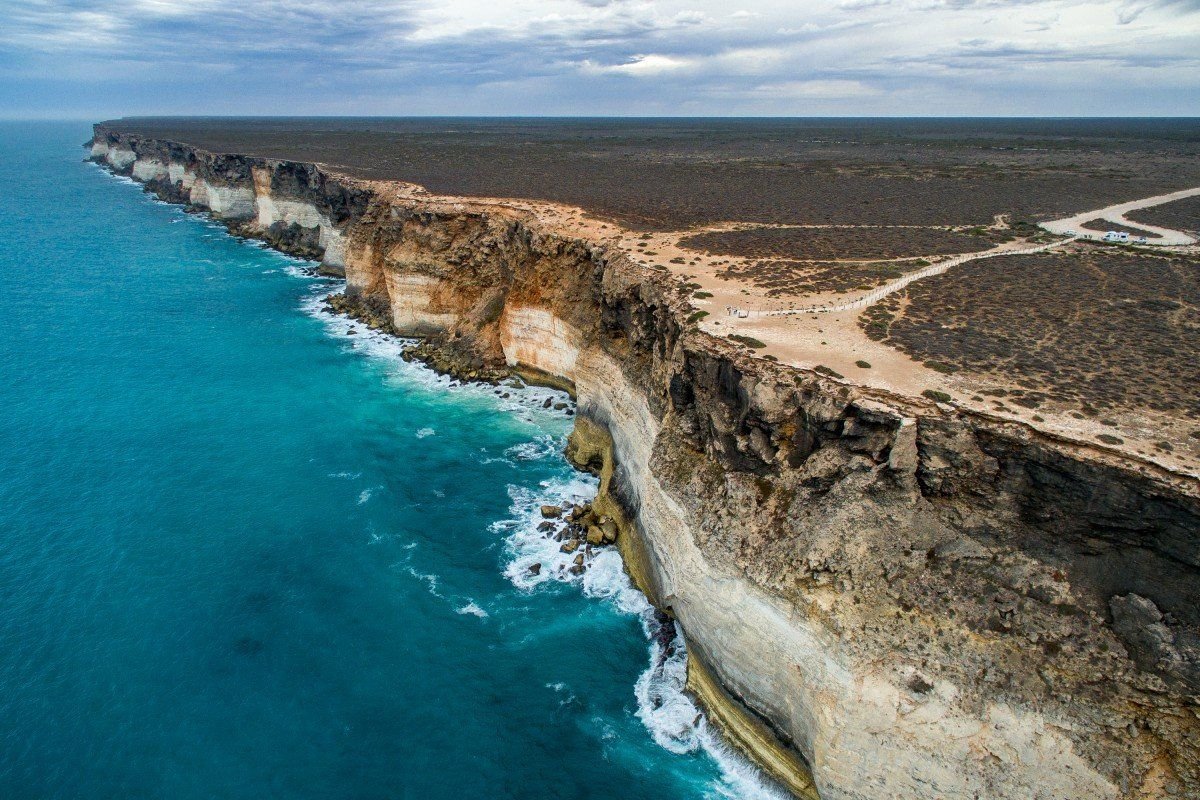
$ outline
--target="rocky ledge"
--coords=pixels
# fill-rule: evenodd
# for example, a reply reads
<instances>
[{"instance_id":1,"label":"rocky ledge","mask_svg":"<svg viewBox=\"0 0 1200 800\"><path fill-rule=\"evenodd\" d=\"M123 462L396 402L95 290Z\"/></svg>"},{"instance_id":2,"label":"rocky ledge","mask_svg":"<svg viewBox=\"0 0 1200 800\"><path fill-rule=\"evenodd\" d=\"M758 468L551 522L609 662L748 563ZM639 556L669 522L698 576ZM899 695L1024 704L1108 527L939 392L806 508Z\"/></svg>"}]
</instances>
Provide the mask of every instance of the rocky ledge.
<instances>
[{"instance_id":1,"label":"rocky ledge","mask_svg":"<svg viewBox=\"0 0 1200 800\"><path fill-rule=\"evenodd\" d=\"M673 618L689 644L689 685L733 740L801 796L831 798L1135 798L1200 797L1200 486L1194 478L1020 424L926 400L890 395L762 359L689 323L686 294L666 276L640 267L620 252L547 220L531 204L438 197L397 185L364 183L314 165L204 152L187 144L140 138L109 124L96 126L91 157L164 198L204 209L236 231L311 258L347 278L346 299L331 301L384 329L425 339L424 357L465 377L491 378L512 371L574 391L579 405L568 457L600 475L600 492L588 512L609 522L629 571L658 608Z\"/></svg>"}]
</instances>

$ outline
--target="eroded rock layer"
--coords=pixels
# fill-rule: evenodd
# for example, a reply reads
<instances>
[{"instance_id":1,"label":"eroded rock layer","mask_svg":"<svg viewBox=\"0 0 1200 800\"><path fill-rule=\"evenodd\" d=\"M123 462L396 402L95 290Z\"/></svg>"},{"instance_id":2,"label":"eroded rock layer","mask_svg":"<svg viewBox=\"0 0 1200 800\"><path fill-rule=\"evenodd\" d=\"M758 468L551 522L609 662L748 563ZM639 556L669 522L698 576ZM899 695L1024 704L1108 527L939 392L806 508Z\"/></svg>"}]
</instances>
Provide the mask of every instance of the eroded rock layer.
<instances>
[{"instance_id":1,"label":"eroded rock layer","mask_svg":"<svg viewBox=\"0 0 1200 800\"><path fill-rule=\"evenodd\" d=\"M357 181L313 165L208 153L184 144L145 139L97 126L92 157L170 200L208 210L236 231L321 262L347 278L347 300L482 373L505 364L570 384L580 401L573 457L602 474L601 508L622 522L621 546L631 573L657 605L677 618L700 669L692 684L736 740L801 795L828 798L1115 798L1200 797L1200 573L1200 487L1195 479L989 416L843 384L818 374L759 359L688 324L686 292L617 251L546 222L526 205L439 197Z\"/></svg>"}]
</instances>

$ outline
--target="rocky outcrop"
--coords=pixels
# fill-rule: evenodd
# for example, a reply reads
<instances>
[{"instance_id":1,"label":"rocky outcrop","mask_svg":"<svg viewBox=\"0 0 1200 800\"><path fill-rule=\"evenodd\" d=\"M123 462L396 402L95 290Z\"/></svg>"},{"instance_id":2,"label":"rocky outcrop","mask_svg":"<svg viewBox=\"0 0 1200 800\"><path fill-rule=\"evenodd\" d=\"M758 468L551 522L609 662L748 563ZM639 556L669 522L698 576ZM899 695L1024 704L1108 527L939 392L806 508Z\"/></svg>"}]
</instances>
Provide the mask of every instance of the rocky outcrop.
<instances>
[{"instance_id":1,"label":"rocky outcrop","mask_svg":"<svg viewBox=\"0 0 1200 800\"><path fill-rule=\"evenodd\" d=\"M1195 479L1011 422L923 400L882 394L762 359L688 325L686 295L666 277L515 205L388 190L303 164L208 153L177 143L146 140L98 125L92 156L170 200L208 209L234 229L296 252L317 253L347 277L347 299L402 334L426 337L426 346L485 369L517 368L573 388L579 411L569 456L602 476L594 511L614 521L629 571L656 605L677 619L696 665L692 687L739 743L802 795L829 798L1112 798L1200 797L1197 634L1200 629L1200 491Z\"/></svg>"},{"instance_id":2,"label":"rocky outcrop","mask_svg":"<svg viewBox=\"0 0 1200 800\"><path fill-rule=\"evenodd\" d=\"M166 200L204 210L228 224L233 232L260 238L287 253L320 261L327 272L341 275L345 260L344 232L350 221L365 212L369 192L332 178L316 165L282 162L244 156L217 155L176 143L130 136L97 126L91 146L91 157L116 172L143 183Z\"/></svg>"}]
</instances>

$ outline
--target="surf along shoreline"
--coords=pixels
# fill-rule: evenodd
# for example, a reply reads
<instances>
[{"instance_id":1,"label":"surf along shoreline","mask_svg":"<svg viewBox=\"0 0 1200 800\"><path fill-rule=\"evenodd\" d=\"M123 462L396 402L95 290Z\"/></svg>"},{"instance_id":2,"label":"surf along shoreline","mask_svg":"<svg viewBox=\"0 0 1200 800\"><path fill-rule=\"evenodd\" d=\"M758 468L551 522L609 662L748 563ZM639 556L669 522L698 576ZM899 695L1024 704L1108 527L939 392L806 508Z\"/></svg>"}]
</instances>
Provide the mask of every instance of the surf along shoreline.
<instances>
[{"instance_id":1,"label":"surf along shoreline","mask_svg":"<svg viewBox=\"0 0 1200 800\"><path fill-rule=\"evenodd\" d=\"M1013 798L1049 783L1058 797L1118 797L1159 751L1184 782L1195 780L1195 752L1187 745L1181 688L1147 704L1151 735L1131 745L1121 724L1084 736L1101 719L1127 719L1130 697L1146 698L1136 643L1109 621L1107 605L1144 600L1188 617L1195 566L1175 555L1200 517L1196 482L1120 453L950 406L864 389L804 370L767 362L687 324L688 298L667 279L541 215L537 203L435 197L411 185L358 181L310 164L210 153L179 143L143 139L100 125L91 144L93 159L142 183L162 199L206 209L233 231L294 254L320 254L324 270L348 278L342 310L399 335L425 337L415 356L460 379L492 380L512 369L576 393L580 405L567 457L600 477L594 512L613 521L626 570L653 604L676 619L689 647L688 684L734 743L801 797L869 797L883 784L919 796L931 784ZM1062 526L1086 527L1088 519L1131 520L1119 548L1146 547L1131 521L1148 515L1157 527L1153 546L1120 587L1105 570L1079 561ZM1071 642L1055 651L1015 652L989 615L1010 594L1035 600L1022 610L1019 628L1038 639ZM954 642L955 659L938 665L922 654L931 626ZM977 675L1038 675L1049 661L1063 678L1049 689ZM1000 593L977 585L999 562L1025 565ZM977 541L978 526L1016 531L1012 541ZM1084 654L1102 643L1113 656L1098 666ZM1121 685L1093 688L1095 676L1124 675ZM1062 511L1049 525L1030 512L1036 508ZM1086 610L1081 618L1061 619L1066 604ZM950 596L960 615L934 610ZM1020 753L993 763L986 754Z\"/></svg>"},{"instance_id":2,"label":"surf along shoreline","mask_svg":"<svg viewBox=\"0 0 1200 800\"><path fill-rule=\"evenodd\" d=\"M504 576L520 591L531 591L543 582L557 582L575 587L588 597L609 602L619 613L636 617L647 642L649 663L632 687L640 721L657 745L677 756L701 750L711 758L721 773L720 793L737 792L736 796L772 800L783 796L781 788L724 738L720 727L709 724L687 683L688 662L685 642L670 616L655 609L632 581L612 541L588 541L588 528L610 528L612 522L590 510L598 484L597 474L586 466L564 458L582 480L542 487L540 491L517 492L507 518L492 522L491 529L504 541L506 556ZM324 279L320 290L300 303L300 311L324 324L330 337L367 345L365 356L413 363L432 376L447 378L430 388L445 390L473 386L504 401L504 410L511 410L510 395L523 407L574 416L574 386L538 370L481 366L473 360L446 360L444 353L419 338L398 334L390 323L369 308L346 300L344 275L324 267L311 251L279 246L194 204L167 201L137 180L102 162L99 167L158 199L221 227L229 235L252 246L269 248L297 261L287 272L311 279ZM487 615L472 602L457 613ZM538 451L543 443L532 439L528 444ZM560 458L565 455L561 443L554 449ZM559 512L551 516L542 511L551 507Z\"/></svg>"}]
</instances>

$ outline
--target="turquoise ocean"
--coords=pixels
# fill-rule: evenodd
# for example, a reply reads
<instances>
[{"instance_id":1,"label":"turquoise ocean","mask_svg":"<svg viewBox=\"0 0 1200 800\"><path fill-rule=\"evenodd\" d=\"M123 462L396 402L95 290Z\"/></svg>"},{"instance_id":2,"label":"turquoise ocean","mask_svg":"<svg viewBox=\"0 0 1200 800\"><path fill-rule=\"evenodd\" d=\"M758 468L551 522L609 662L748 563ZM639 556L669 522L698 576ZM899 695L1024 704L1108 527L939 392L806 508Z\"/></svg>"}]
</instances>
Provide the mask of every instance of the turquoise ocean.
<instances>
[{"instance_id":1,"label":"turquoise ocean","mask_svg":"<svg viewBox=\"0 0 1200 800\"><path fill-rule=\"evenodd\" d=\"M590 498L595 481L571 470L560 454L572 421L566 412L543 408L549 390L458 386L400 358L400 343L320 312L321 299L341 283L313 275L311 265L235 239L211 221L157 201L133 184L83 162L86 123L2 123L0 127L0 219L7 244L0 291L0 798L632 798L779 797L747 764L720 744L684 693L681 644L654 641L652 612L624 576L616 553L604 554L581 579L560 571L566 557L536 531L538 503Z\"/></svg>"}]
</instances>

